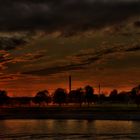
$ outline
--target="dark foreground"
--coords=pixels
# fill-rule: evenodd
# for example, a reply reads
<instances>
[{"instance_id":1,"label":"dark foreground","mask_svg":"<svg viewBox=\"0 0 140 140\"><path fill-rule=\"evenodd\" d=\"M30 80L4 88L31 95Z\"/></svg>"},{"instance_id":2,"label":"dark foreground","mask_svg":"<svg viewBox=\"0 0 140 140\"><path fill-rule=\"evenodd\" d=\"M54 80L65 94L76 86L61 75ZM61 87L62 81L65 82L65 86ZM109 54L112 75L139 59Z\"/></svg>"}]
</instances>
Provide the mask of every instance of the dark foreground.
<instances>
[{"instance_id":1,"label":"dark foreground","mask_svg":"<svg viewBox=\"0 0 140 140\"><path fill-rule=\"evenodd\" d=\"M23 107L5 108L1 108L0 111L0 119L82 119L101 120L140 120L140 108L135 106L136 107L126 106L98 106L94 107L81 107L83 108L77 107Z\"/></svg>"}]
</instances>

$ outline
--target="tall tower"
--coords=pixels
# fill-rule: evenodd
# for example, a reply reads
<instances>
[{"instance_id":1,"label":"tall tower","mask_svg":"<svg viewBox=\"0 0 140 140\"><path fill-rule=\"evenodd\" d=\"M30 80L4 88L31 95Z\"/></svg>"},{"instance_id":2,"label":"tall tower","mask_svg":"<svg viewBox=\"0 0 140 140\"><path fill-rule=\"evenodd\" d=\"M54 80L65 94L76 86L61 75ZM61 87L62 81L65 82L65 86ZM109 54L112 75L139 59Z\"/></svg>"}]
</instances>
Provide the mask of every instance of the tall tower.
<instances>
[{"instance_id":1,"label":"tall tower","mask_svg":"<svg viewBox=\"0 0 140 140\"><path fill-rule=\"evenodd\" d=\"M99 96L101 93L101 85L99 83Z\"/></svg>"},{"instance_id":2,"label":"tall tower","mask_svg":"<svg viewBox=\"0 0 140 140\"><path fill-rule=\"evenodd\" d=\"M100 97L101 93L101 85L99 83L99 105L101 102L101 95Z\"/></svg>"},{"instance_id":3,"label":"tall tower","mask_svg":"<svg viewBox=\"0 0 140 140\"><path fill-rule=\"evenodd\" d=\"M69 92L71 92L71 88L72 84L71 75L69 75Z\"/></svg>"}]
</instances>

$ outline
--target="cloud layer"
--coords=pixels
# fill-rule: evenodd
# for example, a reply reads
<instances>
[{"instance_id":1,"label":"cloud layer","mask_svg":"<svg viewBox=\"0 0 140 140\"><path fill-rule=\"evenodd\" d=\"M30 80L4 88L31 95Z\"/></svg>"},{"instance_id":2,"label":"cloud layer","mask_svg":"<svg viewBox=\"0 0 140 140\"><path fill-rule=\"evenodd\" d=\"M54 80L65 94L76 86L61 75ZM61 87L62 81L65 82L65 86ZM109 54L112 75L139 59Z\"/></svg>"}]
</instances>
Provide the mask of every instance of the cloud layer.
<instances>
[{"instance_id":1,"label":"cloud layer","mask_svg":"<svg viewBox=\"0 0 140 140\"><path fill-rule=\"evenodd\" d=\"M139 83L140 71L139 59L140 57L140 19L139 21L140 13L140 0L5 0L4 2L0 1L0 74L0 86L4 88L15 90L24 88L25 90L30 89L36 91L42 88L48 88L53 85L57 87L61 82L61 86L67 86L67 77L70 73L74 77L75 87L81 86L87 84L97 85L100 83L105 87L113 88L115 86L122 87L126 86L128 87L133 86ZM78 85L79 82L83 83ZM14 32L8 32L12 30Z\"/></svg>"},{"instance_id":2,"label":"cloud layer","mask_svg":"<svg viewBox=\"0 0 140 140\"><path fill-rule=\"evenodd\" d=\"M77 31L85 30L93 28L100 28L107 25L114 24L128 18L133 16L140 15L140 0L113 0L115 1L109 0L55 0L11 0L7 0L3 1L0 1L0 29L3 30L16 30L41 29L45 29L48 31L60 30L64 32L68 31L72 31L79 30Z\"/></svg>"}]
</instances>

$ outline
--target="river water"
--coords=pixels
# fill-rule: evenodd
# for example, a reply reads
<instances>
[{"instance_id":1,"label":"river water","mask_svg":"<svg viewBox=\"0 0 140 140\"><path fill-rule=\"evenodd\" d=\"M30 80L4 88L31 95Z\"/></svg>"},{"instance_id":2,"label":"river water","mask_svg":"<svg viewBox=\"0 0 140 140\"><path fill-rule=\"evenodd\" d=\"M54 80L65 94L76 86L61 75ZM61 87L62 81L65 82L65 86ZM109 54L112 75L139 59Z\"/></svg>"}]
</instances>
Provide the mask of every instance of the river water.
<instances>
[{"instance_id":1,"label":"river water","mask_svg":"<svg viewBox=\"0 0 140 140\"><path fill-rule=\"evenodd\" d=\"M140 140L140 122L138 121L108 121L98 120L94 121L84 120L1 120L0 123L0 140Z\"/></svg>"}]
</instances>

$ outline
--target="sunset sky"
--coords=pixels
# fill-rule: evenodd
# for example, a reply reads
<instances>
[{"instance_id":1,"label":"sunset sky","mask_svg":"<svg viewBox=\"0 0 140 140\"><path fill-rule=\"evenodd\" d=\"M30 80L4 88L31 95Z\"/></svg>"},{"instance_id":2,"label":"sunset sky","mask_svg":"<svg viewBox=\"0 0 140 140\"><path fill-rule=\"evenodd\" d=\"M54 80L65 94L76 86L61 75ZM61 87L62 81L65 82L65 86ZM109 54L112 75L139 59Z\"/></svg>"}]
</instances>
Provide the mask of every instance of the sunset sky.
<instances>
[{"instance_id":1,"label":"sunset sky","mask_svg":"<svg viewBox=\"0 0 140 140\"><path fill-rule=\"evenodd\" d=\"M140 84L140 0L6 0L4 1L0 1L0 89L4 89L8 91L9 95L14 96L33 96L38 90L48 89L51 93L58 87L68 88L68 76L72 74L72 88L84 87L85 85L89 84L95 88L97 93L97 89L100 82L103 91L108 92L116 87L119 91L130 90L131 88Z\"/></svg>"}]
</instances>

